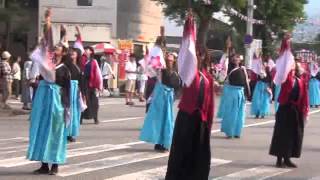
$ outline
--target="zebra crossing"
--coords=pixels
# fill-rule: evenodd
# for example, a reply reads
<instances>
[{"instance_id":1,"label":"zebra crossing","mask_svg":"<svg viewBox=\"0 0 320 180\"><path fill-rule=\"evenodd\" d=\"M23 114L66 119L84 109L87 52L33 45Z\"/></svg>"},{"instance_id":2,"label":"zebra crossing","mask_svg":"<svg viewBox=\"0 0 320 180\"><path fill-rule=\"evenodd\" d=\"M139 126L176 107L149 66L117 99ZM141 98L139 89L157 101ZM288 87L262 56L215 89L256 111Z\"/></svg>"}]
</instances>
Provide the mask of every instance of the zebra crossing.
<instances>
[{"instance_id":1,"label":"zebra crossing","mask_svg":"<svg viewBox=\"0 0 320 180\"><path fill-rule=\"evenodd\" d=\"M102 178L108 180L147 180L164 179L166 171L166 164L169 153L158 153L151 150L145 150L137 149L144 143L140 141L116 145L112 144L88 145L83 142L72 143L68 145L68 155L67 155L69 163L60 167L58 178L67 178L86 173L93 173L104 170L110 170L117 167L126 166L128 167L133 166L137 163L151 163L155 160L161 160L161 164L157 163L158 167L152 167L149 169L144 169L133 173L122 172L120 176ZM230 166L234 163L232 160L220 159L214 156L211 161L212 175L211 180L233 180L258 179L260 180L280 176L293 170L290 169L280 169L269 166L248 167L234 172L229 172L226 174L215 174L215 168L220 167L228 168ZM18 137L16 138L0 139L3 144L0 148L0 168L13 168L31 165L38 162L30 161L24 158L28 146L27 138ZM97 155L103 153L107 153L108 155L102 158L98 158L92 155ZM86 157L85 161L78 160L82 157Z\"/></svg>"}]
</instances>

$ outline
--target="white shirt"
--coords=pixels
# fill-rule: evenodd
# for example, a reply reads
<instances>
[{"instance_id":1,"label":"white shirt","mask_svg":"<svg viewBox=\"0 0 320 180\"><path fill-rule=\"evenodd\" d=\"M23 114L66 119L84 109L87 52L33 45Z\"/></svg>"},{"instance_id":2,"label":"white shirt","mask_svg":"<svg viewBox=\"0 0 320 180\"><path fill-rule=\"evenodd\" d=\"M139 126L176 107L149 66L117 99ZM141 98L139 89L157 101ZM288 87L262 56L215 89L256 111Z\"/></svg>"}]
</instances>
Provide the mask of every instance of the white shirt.
<instances>
[{"instance_id":1,"label":"white shirt","mask_svg":"<svg viewBox=\"0 0 320 180\"><path fill-rule=\"evenodd\" d=\"M127 62L126 63L125 70L128 71L133 72L137 72L137 65L135 61L131 62L130 60ZM136 80L137 78L137 73L130 73L126 72L126 76L127 80Z\"/></svg>"},{"instance_id":2,"label":"white shirt","mask_svg":"<svg viewBox=\"0 0 320 180\"><path fill-rule=\"evenodd\" d=\"M111 66L110 67L109 63L105 62L103 62L101 66L101 71L103 80L104 79L110 79L114 73L113 72Z\"/></svg>"},{"instance_id":3,"label":"white shirt","mask_svg":"<svg viewBox=\"0 0 320 180\"><path fill-rule=\"evenodd\" d=\"M13 66L12 71L13 75L13 79L21 80L21 69L19 64L18 63L14 63Z\"/></svg>"},{"instance_id":4,"label":"white shirt","mask_svg":"<svg viewBox=\"0 0 320 180\"><path fill-rule=\"evenodd\" d=\"M26 61L24 64L23 79L28 80L30 79L30 73L32 65L32 61Z\"/></svg>"},{"instance_id":5,"label":"white shirt","mask_svg":"<svg viewBox=\"0 0 320 180\"><path fill-rule=\"evenodd\" d=\"M29 78L30 80L35 81L36 79L40 74L39 68L39 64L38 63L33 61L31 67L29 74Z\"/></svg>"}]
</instances>

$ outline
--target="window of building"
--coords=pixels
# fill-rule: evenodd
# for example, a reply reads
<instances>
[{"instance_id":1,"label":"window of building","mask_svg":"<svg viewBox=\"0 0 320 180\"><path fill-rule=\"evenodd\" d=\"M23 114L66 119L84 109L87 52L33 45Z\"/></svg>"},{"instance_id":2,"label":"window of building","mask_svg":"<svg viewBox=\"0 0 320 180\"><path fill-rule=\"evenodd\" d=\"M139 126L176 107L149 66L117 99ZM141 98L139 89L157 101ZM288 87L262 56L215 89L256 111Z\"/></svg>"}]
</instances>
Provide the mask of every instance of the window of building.
<instances>
[{"instance_id":1,"label":"window of building","mask_svg":"<svg viewBox=\"0 0 320 180\"><path fill-rule=\"evenodd\" d=\"M78 6L92 6L92 1L94 0L78 0Z\"/></svg>"}]
</instances>

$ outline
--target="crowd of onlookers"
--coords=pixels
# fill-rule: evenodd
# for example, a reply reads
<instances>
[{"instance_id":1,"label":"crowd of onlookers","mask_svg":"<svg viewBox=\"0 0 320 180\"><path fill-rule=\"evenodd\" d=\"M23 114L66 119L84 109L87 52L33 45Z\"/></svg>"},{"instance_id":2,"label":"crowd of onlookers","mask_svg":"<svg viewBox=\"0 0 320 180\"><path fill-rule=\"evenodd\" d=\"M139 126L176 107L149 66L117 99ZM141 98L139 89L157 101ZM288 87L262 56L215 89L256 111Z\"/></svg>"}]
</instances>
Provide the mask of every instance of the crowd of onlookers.
<instances>
[{"instance_id":1,"label":"crowd of onlookers","mask_svg":"<svg viewBox=\"0 0 320 180\"><path fill-rule=\"evenodd\" d=\"M12 57L10 53L8 51L4 51L1 55L0 68L0 84L1 104L2 108L8 108L7 102L9 98L20 99L21 89L22 91L23 82L20 80L24 80L27 79L28 70L26 66L24 69L20 68L24 66L21 65L21 58L20 56L16 57Z\"/></svg>"}]
</instances>

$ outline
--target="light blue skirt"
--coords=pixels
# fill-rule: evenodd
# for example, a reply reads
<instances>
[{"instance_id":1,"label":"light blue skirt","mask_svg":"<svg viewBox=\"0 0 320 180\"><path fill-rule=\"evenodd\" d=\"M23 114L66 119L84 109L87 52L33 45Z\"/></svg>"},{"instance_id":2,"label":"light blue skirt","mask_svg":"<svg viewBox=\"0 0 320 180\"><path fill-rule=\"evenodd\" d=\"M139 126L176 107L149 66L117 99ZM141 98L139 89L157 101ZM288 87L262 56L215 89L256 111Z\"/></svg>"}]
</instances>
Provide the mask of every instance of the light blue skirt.
<instances>
[{"instance_id":1,"label":"light blue skirt","mask_svg":"<svg viewBox=\"0 0 320 180\"><path fill-rule=\"evenodd\" d=\"M320 105L320 81L315 78L312 78L309 82L309 98L310 104L311 106Z\"/></svg>"},{"instance_id":2,"label":"light blue skirt","mask_svg":"<svg viewBox=\"0 0 320 180\"><path fill-rule=\"evenodd\" d=\"M65 126L64 115L64 110L62 105L61 100L60 86L41 80L36 92L33 104L31 115L29 138L29 146L27 154L27 158L32 161L40 161L45 163L56 164L64 164L66 161L66 147L67 141L66 137L67 133Z\"/></svg>"},{"instance_id":3,"label":"light blue skirt","mask_svg":"<svg viewBox=\"0 0 320 180\"><path fill-rule=\"evenodd\" d=\"M268 84L264 82L260 81L258 81L255 87L253 94L251 108L251 115L256 115L265 116L270 114L270 110L271 94L270 94L267 92Z\"/></svg>"},{"instance_id":4,"label":"light blue skirt","mask_svg":"<svg viewBox=\"0 0 320 180\"><path fill-rule=\"evenodd\" d=\"M68 127L68 136L76 137L79 136L80 122L81 113L79 91L78 85L78 81L74 80L72 80L71 83L71 89L70 96L71 100L70 102L71 108L70 106L71 112L71 116L70 123Z\"/></svg>"},{"instance_id":5,"label":"light blue skirt","mask_svg":"<svg viewBox=\"0 0 320 180\"><path fill-rule=\"evenodd\" d=\"M173 88L170 88L160 83L157 83L154 89L153 93L153 97L148 111L145 118L143 127L140 134L140 140L151 143L156 144L162 144L165 148L169 149L171 145L173 133L174 125L173 103L174 101L174 92Z\"/></svg>"},{"instance_id":6,"label":"light blue skirt","mask_svg":"<svg viewBox=\"0 0 320 180\"><path fill-rule=\"evenodd\" d=\"M244 88L239 86L225 85L224 86L223 91L218 112L218 118L222 118L221 125L221 131L225 133L226 135L231 137L236 136L240 136L245 122L245 103Z\"/></svg>"},{"instance_id":7,"label":"light blue skirt","mask_svg":"<svg viewBox=\"0 0 320 180\"><path fill-rule=\"evenodd\" d=\"M275 87L274 102L275 114L277 112L279 105L278 99L281 91L281 85L276 85Z\"/></svg>"}]
</instances>

